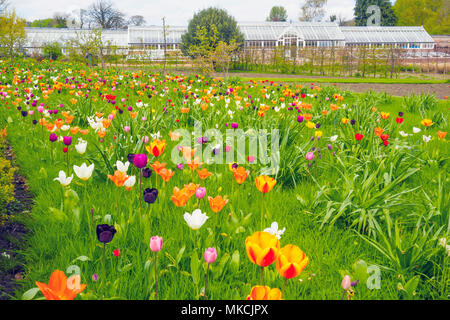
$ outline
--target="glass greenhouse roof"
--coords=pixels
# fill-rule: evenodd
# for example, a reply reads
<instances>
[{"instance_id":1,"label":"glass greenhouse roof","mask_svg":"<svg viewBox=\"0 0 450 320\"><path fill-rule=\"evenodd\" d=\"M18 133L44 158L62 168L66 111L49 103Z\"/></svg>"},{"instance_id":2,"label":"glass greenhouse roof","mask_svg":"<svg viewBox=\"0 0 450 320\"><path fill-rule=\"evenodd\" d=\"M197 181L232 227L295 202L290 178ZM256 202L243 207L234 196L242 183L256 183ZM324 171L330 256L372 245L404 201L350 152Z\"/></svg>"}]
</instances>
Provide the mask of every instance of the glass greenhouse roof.
<instances>
[{"instance_id":1,"label":"glass greenhouse roof","mask_svg":"<svg viewBox=\"0 0 450 320\"><path fill-rule=\"evenodd\" d=\"M303 40L333 40L342 41L344 40L344 36L336 23L328 22L322 22L318 23L310 22L299 22L295 23L281 22L265 22L261 23L237 23L244 35L245 40L253 41L264 40L278 40L284 35L296 35Z\"/></svg>"},{"instance_id":2,"label":"glass greenhouse roof","mask_svg":"<svg viewBox=\"0 0 450 320\"><path fill-rule=\"evenodd\" d=\"M365 26L361 27L340 27L340 29L344 35L346 43L409 43L413 42L422 43L434 43L433 39L426 31L423 27L409 27L405 26L393 27L384 27L372 26L368 27Z\"/></svg>"},{"instance_id":3,"label":"glass greenhouse roof","mask_svg":"<svg viewBox=\"0 0 450 320\"><path fill-rule=\"evenodd\" d=\"M434 43L433 38L427 33L423 27L339 27L336 23L330 22L298 22L294 23L282 22L246 22L248 23L237 23L247 41L276 41L286 36L295 35L299 40L310 41L338 41L349 44L366 43ZM126 30L104 30L102 34L103 38L120 47L125 47L131 44L164 44L163 30L162 26L150 26L148 27L130 27ZM45 44L56 41L63 44L69 40L77 37L77 33L85 33L90 31L85 29L30 28L26 28L27 38L26 47L41 47ZM176 44L181 43L181 36L188 28L183 26L168 26L166 32L167 44Z\"/></svg>"}]
</instances>

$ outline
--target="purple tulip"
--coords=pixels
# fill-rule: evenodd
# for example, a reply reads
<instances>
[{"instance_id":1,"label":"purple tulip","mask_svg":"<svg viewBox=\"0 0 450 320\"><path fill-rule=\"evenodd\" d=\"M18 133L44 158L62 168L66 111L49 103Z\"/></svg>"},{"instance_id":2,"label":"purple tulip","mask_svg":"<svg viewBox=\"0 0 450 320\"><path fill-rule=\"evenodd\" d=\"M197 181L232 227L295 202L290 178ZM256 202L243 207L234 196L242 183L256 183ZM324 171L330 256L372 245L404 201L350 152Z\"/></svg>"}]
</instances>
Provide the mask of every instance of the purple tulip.
<instances>
[{"instance_id":1,"label":"purple tulip","mask_svg":"<svg viewBox=\"0 0 450 320\"><path fill-rule=\"evenodd\" d=\"M147 163L148 163L148 159L146 154L136 154L134 157L133 162L136 167L141 169L145 167L146 167Z\"/></svg>"},{"instance_id":2,"label":"purple tulip","mask_svg":"<svg viewBox=\"0 0 450 320\"><path fill-rule=\"evenodd\" d=\"M56 134L52 133L51 133L49 137L49 140L52 142L54 142L58 140L58 136Z\"/></svg>"},{"instance_id":3,"label":"purple tulip","mask_svg":"<svg viewBox=\"0 0 450 320\"><path fill-rule=\"evenodd\" d=\"M72 137L70 136L64 136L63 138L63 142L66 146L70 146L72 142Z\"/></svg>"}]
</instances>

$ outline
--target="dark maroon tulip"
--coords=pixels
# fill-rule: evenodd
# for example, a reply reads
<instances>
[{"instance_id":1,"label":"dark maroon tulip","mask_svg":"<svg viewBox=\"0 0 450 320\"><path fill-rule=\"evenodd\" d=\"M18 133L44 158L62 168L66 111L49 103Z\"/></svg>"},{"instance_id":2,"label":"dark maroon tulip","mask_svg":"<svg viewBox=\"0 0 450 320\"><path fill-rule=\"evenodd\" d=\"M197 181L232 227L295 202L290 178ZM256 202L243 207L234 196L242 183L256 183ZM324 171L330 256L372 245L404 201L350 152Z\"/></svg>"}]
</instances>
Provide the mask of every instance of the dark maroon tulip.
<instances>
[{"instance_id":1,"label":"dark maroon tulip","mask_svg":"<svg viewBox=\"0 0 450 320\"><path fill-rule=\"evenodd\" d=\"M158 190L154 188L146 188L144 191L144 201L150 204L154 203L156 201L158 194Z\"/></svg>"},{"instance_id":2,"label":"dark maroon tulip","mask_svg":"<svg viewBox=\"0 0 450 320\"><path fill-rule=\"evenodd\" d=\"M103 224L99 224L101 225L97 225L96 231L98 240L103 243L105 244L111 242L116 232L116 230L113 225Z\"/></svg>"}]
</instances>

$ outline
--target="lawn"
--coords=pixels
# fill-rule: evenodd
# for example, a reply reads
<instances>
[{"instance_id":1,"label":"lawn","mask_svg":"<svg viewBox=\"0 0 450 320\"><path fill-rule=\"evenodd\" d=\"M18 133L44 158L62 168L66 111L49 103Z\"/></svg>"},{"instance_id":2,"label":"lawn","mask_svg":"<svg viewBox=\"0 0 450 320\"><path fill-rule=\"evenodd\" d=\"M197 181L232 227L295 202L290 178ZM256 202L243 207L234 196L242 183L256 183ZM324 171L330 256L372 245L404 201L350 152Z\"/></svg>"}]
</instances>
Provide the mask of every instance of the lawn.
<instances>
[{"instance_id":1,"label":"lawn","mask_svg":"<svg viewBox=\"0 0 450 320\"><path fill-rule=\"evenodd\" d=\"M86 285L76 299L199 299L204 297L205 276L208 270L206 299L246 299L254 287L262 284L282 292L282 299L423 299L449 299L449 245L444 242L449 232L448 122L450 102L425 95L401 98L371 92L360 94L345 92L333 86L311 88L285 83L262 83L233 78L229 83L197 75L182 76L108 69L106 73L83 65L44 61L18 60L12 68L7 62L0 62L2 73L0 88L0 129L7 128L7 141L16 153L18 172L26 178L35 201L30 215L17 217L30 230L18 260L26 269L14 299L45 299L36 282L46 283L56 269ZM252 236L259 231L275 244L272 262L263 269L251 257L268 254L263 249L250 249ZM197 209L209 217L199 229L193 231L183 217ZM105 244L96 232L97 225L113 225L116 231L111 241ZM153 235L163 237L162 249L156 253L148 246ZM93 173L84 180L75 166L94 164ZM223 133L244 134L235 140L217 140L214 130ZM266 129L268 146L260 136L255 154L249 141ZM258 185L255 181L270 175L276 182L272 189ZM297 246L305 255L290 255L279 249L289 244ZM61 171L74 178L65 187L55 180ZM218 258L206 263L204 256L206 248L216 248ZM232 161L214 164L214 155L236 155ZM218 195L229 200L223 207L211 204ZM278 265L291 267L294 276L289 280ZM345 274L358 283L342 289ZM145 154L149 160L141 166L134 154ZM144 195L146 188L158 189L157 196ZM198 187L206 187L206 197L197 196ZM270 227L277 221L280 240ZM242 184L237 183L239 172L246 177ZM6 262L0 265L3 271L12 266ZM155 255L158 295L155 289ZM157 163L166 163L166 171L158 167Z\"/></svg>"}]
</instances>

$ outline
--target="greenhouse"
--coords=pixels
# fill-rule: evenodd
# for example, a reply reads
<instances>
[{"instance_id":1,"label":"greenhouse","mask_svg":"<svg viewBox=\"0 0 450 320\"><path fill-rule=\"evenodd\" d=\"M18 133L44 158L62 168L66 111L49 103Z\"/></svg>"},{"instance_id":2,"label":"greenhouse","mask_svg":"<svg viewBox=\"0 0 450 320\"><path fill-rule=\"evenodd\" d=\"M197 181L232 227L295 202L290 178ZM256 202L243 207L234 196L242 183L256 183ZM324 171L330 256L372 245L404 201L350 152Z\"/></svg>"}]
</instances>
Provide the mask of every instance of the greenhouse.
<instances>
[{"instance_id":1,"label":"greenhouse","mask_svg":"<svg viewBox=\"0 0 450 320\"><path fill-rule=\"evenodd\" d=\"M362 45L377 46L391 45L406 49L434 49L435 42L422 26L418 27L413 26L385 27L372 26L370 27L339 27L345 37L345 42L347 46L358 46Z\"/></svg>"},{"instance_id":2,"label":"greenhouse","mask_svg":"<svg viewBox=\"0 0 450 320\"><path fill-rule=\"evenodd\" d=\"M423 27L341 27L333 22L298 22L294 23L282 22L266 22L254 23L237 23L244 36L246 48L272 48L282 46L311 47L354 46L385 46L392 45L396 47L407 49L433 49L435 45L433 38L429 35ZM179 50L182 35L188 28L184 26L170 26L166 28L165 40L162 26L150 26L148 27L130 27L126 30L104 30L102 34L103 40L110 45L125 49L140 47L145 49L158 51L163 49L166 43L166 50ZM25 47L28 51L37 50L52 42L57 42L64 46L69 41L89 32L89 30L83 29L28 28L27 28L26 27L27 37Z\"/></svg>"}]
</instances>

